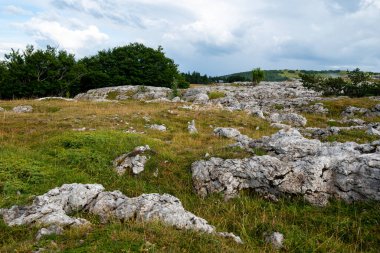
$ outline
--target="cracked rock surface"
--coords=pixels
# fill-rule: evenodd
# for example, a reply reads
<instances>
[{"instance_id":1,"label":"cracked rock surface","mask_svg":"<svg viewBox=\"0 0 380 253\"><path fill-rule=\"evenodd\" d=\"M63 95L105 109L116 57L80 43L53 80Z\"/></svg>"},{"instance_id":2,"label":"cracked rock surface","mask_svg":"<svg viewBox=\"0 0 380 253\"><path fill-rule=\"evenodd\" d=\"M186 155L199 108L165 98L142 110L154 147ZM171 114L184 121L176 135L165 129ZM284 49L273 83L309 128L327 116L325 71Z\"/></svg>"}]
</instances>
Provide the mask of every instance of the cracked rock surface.
<instances>
[{"instance_id":1,"label":"cracked rock surface","mask_svg":"<svg viewBox=\"0 0 380 253\"><path fill-rule=\"evenodd\" d=\"M214 192L223 192L227 199L235 197L240 190L249 188L265 196L301 195L309 202L315 205L323 206L327 204L329 198L338 198L348 202L367 199L380 200L380 155L379 151L380 141L361 145L352 142L342 143L323 143L318 140L305 139L296 129L284 129L269 137L264 137L257 140L253 140L248 144L252 148L261 148L268 152L268 155L258 156L242 159L226 159L214 158L193 162L191 170L195 191L203 197Z\"/></svg>"},{"instance_id":2,"label":"cracked rock surface","mask_svg":"<svg viewBox=\"0 0 380 253\"><path fill-rule=\"evenodd\" d=\"M42 195L36 197L32 205L28 206L14 206L8 209L2 209L0 213L3 217L5 223L10 226L39 224L44 225L71 226L89 224L87 220L80 218L72 217L69 215L76 212L85 211L100 216L101 220L105 222L112 218L124 221L135 219L143 221L149 221L158 220L167 225L173 226L179 229L188 229L206 233L210 233L232 238L237 242L242 243L239 237L229 233L217 233L215 228L205 220L185 210L178 198L168 194L142 194L140 197L130 198L124 195L119 191L115 191L111 192L105 191L103 186L99 184L75 184L66 184L53 189Z\"/></svg>"},{"instance_id":3,"label":"cracked rock surface","mask_svg":"<svg viewBox=\"0 0 380 253\"><path fill-rule=\"evenodd\" d=\"M120 156L113 161L113 163L115 170L119 175L123 175L129 169L131 169L133 174L137 175L141 173L144 169L145 165L149 158L150 157L148 157L142 154L148 153L146 152L152 151L148 145L144 146L142 146L136 147L133 151L126 154L124 154Z\"/></svg>"}]
</instances>

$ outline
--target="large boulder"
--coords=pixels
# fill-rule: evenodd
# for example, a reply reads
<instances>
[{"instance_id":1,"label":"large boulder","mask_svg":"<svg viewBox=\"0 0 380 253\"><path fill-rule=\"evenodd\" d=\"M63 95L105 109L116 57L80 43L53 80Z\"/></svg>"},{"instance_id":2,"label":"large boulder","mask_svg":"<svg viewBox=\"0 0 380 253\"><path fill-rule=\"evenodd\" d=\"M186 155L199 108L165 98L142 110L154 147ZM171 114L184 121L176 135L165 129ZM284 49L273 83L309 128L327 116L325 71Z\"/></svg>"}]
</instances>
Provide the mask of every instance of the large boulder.
<instances>
[{"instance_id":1,"label":"large boulder","mask_svg":"<svg viewBox=\"0 0 380 253\"><path fill-rule=\"evenodd\" d=\"M210 225L207 221L185 210L182 205L179 199L169 194L144 194L138 197L130 198L124 195L119 191L107 192L102 185L96 184L66 184L58 188L55 188L40 196L36 197L32 205L28 206L14 206L9 209L2 209L0 213L3 217L4 221L8 226L41 224L39 225L54 225L67 226L89 224L87 220L70 216L70 214L83 211L100 216L101 221L105 222L109 220L116 219L124 221L135 219L143 222L158 220L167 225L173 226L179 229L188 229L206 233L215 234L225 237L229 237L240 243L243 243L239 237L229 233L217 233L215 227Z\"/></svg>"},{"instance_id":2,"label":"large boulder","mask_svg":"<svg viewBox=\"0 0 380 253\"><path fill-rule=\"evenodd\" d=\"M213 192L223 192L226 198L235 197L240 190L248 188L261 194L278 196L285 195L301 195L312 204L323 206L327 204L329 198L338 198L347 202L370 199L380 201L380 155L379 150L380 142L360 145L352 142L344 143L323 143L318 140L305 139L296 129L289 129L280 131L272 136L253 141L248 145L253 148L261 148L269 153L264 156L258 156L242 159L225 159L215 158L194 162L191 167L195 191L201 196L205 196Z\"/></svg>"}]
</instances>

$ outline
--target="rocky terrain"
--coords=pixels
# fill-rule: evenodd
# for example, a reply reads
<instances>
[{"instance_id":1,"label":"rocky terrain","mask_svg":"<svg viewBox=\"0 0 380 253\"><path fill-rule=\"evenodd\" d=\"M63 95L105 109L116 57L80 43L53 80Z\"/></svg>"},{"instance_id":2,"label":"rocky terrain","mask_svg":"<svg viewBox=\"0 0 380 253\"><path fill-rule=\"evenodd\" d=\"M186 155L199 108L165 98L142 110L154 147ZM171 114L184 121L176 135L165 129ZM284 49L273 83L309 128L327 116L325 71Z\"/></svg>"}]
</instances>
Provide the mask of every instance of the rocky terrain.
<instances>
[{"instance_id":1,"label":"rocky terrain","mask_svg":"<svg viewBox=\"0 0 380 253\"><path fill-rule=\"evenodd\" d=\"M30 237L38 241L28 247L53 249L45 243L52 236L65 236L78 228L89 227L103 231L98 223L113 226L114 222L129 225L137 232L142 221L144 234L155 220L166 226L157 234L176 233L171 228L196 232L202 239L208 233L213 239L205 243L218 248L219 240L232 239L222 244L231 251L252 252L258 245L262 251L284 249L289 251L297 243L312 250L316 250L316 245L291 235L300 224L288 218L294 212L293 205L297 206L301 218L311 207L322 220L329 208L336 208L328 217L335 219L335 212L341 212L341 205L348 209L363 205L362 214L349 216L357 222L348 229L355 231L366 211L376 212L380 197L380 97L357 99L330 97L322 97L319 93L303 88L299 82L263 83L257 86L221 85L203 86L181 90L175 94L168 88L137 86L125 86L96 89L69 99L51 97L30 101L0 102L0 111L3 116L3 127L0 131L1 142L0 163L5 169L0 174L0 190L7 194L0 201L0 214L3 218L2 229L10 233L20 225L31 227ZM310 217L311 227L309 236L316 240L319 230L325 230L327 225L323 222L318 223ZM357 242L328 244L327 250L337 247L343 251L350 251ZM326 239L334 236L338 240L343 226L338 218L335 224L338 230L332 235L326 232ZM152 239L164 253L167 248L155 239L157 232L148 231ZM188 236L180 233L178 241L184 240L192 245L199 245ZM256 206L268 206L272 207L271 220L266 220L269 212ZM368 250L380 240L369 238ZM145 237L140 247L153 247ZM134 237L123 228L124 240ZM374 231L374 223L369 222L366 231ZM11 244L6 244L0 251L14 249Z\"/></svg>"}]
</instances>

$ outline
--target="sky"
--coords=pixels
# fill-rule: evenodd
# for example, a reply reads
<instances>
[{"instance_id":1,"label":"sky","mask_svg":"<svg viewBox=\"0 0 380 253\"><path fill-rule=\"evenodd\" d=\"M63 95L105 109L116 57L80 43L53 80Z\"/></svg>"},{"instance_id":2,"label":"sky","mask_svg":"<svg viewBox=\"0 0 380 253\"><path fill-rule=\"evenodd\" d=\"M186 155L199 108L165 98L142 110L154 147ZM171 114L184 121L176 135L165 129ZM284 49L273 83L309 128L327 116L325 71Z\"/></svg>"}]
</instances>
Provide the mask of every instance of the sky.
<instances>
[{"instance_id":1,"label":"sky","mask_svg":"<svg viewBox=\"0 0 380 253\"><path fill-rule=\"evenodd\" d=\"M311 69L315 70L334 69L352 69L358 67L363 70L380 72L380 0L213 0L53 0L0 0L0 57L14 49L25 49L26 45L31 44L43 49L48 45L55 46L75 54L77 58L93 55L101 50L138 42L153 48L163 47L167 56L175 61L181 71L196 71L213 76L245 71L258 67L265 69Z\"/></svg>"}]
</instances>

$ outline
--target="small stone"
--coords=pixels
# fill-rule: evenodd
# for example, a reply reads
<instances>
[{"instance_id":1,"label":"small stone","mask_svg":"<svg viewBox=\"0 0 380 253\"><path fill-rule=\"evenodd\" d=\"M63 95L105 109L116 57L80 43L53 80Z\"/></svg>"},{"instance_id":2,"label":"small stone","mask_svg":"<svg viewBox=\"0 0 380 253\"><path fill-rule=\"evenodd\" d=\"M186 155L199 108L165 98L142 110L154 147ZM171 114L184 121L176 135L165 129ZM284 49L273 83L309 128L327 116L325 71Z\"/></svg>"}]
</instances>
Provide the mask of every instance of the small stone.
<instances>
[{"instance_id":1,"label":"small stone","mask_svg":"<svg viewBox=\"0 0 380 253\"><path fill-rule=\"evenodd\" d=\"M167 129L165 125L162 125L154 124L147 127L150 127L148 128L155 130L164 132L168 130Z\"/></svg>"},{"instance_id":2,"label":"small stone","mask_svg":"<svg viewBox=\"0 0 380 253\"><path fill-rule=\"evenodd\" d=\"M275 232L265 238L266 243L268 243L272 245L275 249L281 249L283 247L284 235L278 232Z\"/></svg>"},{"instance_id":3,"label":"small stone","mask_svg":"<svg viewBox=\"0 0 380 253\"><path fill-rule=\"evenodd\" d=\"M188 130L190 134L197 134L198 132L198 131L195 125L195 120L190 121L192 122L188 122Z\"/></svg>"},{"instance_id":4,"label":"small stone","mask_svg":"<svg viewBox=\"0 0 380 253\"><path fill-rule=\"evenodd\" d=\"M59 226L55 225L52 225L47 228L42 228L38 231L36 236L36 240L40 240L42 237L50 235L59 235L63 233L63 228Z\"/></svg>"},{"instance_id":5,"label":"small stone","mask_svg":"<svg viewBox=\"0 0 380 253\"><path fill-rule=\"evenodd\" d=\"M237 129L231 128L224 128L220 127L215 129L214 130L214 134L220 137L233 138L238 136L241 135L239 131Z\"/></svg>"},{"instance_id":6,"label":"small stone","mask_svg":"<svg viewBox=\"0 0 380 253\"><path fill-rule=\"evenodd\" d=\"M4 112L6 110L4 108L0 107L0 112Z\"/></svg>"}]
</instances>

